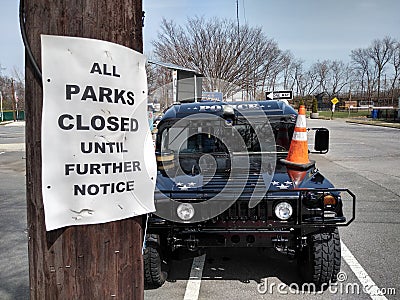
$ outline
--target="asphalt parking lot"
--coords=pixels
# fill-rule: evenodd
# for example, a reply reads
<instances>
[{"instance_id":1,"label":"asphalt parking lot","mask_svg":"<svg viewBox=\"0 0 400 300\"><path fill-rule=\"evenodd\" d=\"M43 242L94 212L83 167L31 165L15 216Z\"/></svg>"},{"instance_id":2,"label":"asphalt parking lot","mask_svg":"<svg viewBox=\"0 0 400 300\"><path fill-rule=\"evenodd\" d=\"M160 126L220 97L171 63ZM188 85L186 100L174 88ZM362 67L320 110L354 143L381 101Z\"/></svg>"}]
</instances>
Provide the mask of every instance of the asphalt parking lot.
<instances>
[{"instance_id":1,"label":"asphalt parking lot","mask_svg":"<svg viewBox=\"0 0 400 300\"><path fill-rule=\"evenodd\" d=\"M266 299L270 298L301 299L399 299L400 287L400 260L398 255L400 227L400 130L396 129L356 124L348 124L341 120L308 120L308 127L324 126L330 129L331 136L330 151L325 155L313 155L321 172L338 187L350 188L358 197L356 221L346 228L341 228L340 233L342 241L342 273L336 289L328 289L322 294L309 294L295 286L301 282L296 270L296 262L271 250L263 250L249 248L235 249L209 249L200 257L173 262L167 282L160 289L145 290L145 299ZM26 223L25 179L24 126L0 126L0 181L1 185L0 198L0 253L0 299L29 299ZM351 286L355 287L349 291L345 288Z\"/></svg>"},{"instance_id":2,"label":"asphalt parking lot","mask_svg":"<svg viewBox=\"0 0 400 300\"><path fill-rule=\"evenodd\" d=\"M25 173L24 131L25 129L23 122L15 124L11 123L7 126L1 125L0 129L0 227L0 299L29 299L28 274L27 240L26 223Z\"/></svg>"},{"instance_id":3,"label":"asphalt parking lot","mask_svg":"<svg viewBox=\"0 0 400 300\"><path fill-rule=\"evenodd\" d=\"M302 289L300 279L297 273L296 262L290 261L284 256L271 251L262 252L256 249L212 249L206 252L200 280L196 278L188 279L194 270L200 267L190 260L173 262L168 283L158 289L145 291L145 299L193 299L193 293L196 299L266 299L270 298L303 299L398 299L400 266L398 255L400 224L399 220L400 182L400 130L396 129L345 123L341 120L308 120L308 127L326 127L330 129L331 138L329 154L323 155L312 155L322 173L334 183L336 187L348 188L358 196L356 221L346 228L340 228L342 243L342 272L338 284L327 290L322 294L310 294Z\"/></svg>"}]
</instances>

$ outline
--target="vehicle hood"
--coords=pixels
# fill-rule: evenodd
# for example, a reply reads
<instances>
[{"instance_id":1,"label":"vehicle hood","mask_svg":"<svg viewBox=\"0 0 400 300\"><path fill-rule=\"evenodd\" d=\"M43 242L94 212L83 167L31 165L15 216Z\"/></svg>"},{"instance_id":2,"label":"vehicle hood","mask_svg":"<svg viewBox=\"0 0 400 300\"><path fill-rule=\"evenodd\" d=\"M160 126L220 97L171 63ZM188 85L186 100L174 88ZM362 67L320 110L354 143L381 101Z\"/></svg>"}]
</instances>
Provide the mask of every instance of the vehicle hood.
<instances>
[{"instance_id":1,"label":"vehicle hood","mask_svg":"<svg viewBox=\"0 0 400 300\"><path fill-rule=\"evenodd\" d=\"M213 176L204 174L172 176L163 172L158 172L156 187L156 191L171 193L177 192L178 193L184 192L186 194L191 192L196 193L200 192L205 193L217 193L226 187L228 181L231 182L231 187L243 190L242 193L251 192L256 188L260 191L266 192L280 190L292 190L298 188L332 188L333 184L323 176L315 166L303 171L292 169L288 169L285 164L278 161L276 165L275 171L272 176L265 172L261 173L257 173L243 174L229 177L229 173L218 173Z\"/></svg>"}]
</instances>

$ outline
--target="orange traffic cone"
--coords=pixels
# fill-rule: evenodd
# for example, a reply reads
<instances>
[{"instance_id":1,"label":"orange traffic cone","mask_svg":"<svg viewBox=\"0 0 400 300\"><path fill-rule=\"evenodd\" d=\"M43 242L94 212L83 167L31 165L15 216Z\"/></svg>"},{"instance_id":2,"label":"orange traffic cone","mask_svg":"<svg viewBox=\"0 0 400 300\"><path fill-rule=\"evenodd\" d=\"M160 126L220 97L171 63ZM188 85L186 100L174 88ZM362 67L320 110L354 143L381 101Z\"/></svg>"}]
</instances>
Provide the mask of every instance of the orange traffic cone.
<instances>
[{"instance_id":1,"label":"orange traffic cone","mask_svg":"<svg viewBox=\"0 0 400 300\"><path fill-rule=\"evenodd\" d=\"M308 169L316 163L309 160L308 153L307 133L306 124L306 114L305 106L301 105L299 109L299 113L297 119L293 135L288 154L286 158L281 160L284 163L289 167L293 167L303 169Z\"/></svg>"}]
</instances>

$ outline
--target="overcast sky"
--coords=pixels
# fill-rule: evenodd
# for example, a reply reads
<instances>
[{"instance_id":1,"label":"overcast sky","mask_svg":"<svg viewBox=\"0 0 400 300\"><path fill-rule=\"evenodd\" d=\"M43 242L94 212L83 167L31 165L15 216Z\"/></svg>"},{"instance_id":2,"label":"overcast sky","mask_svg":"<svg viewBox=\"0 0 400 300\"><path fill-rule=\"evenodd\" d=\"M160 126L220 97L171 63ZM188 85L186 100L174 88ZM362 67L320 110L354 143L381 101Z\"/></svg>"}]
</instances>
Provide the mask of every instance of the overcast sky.
<instances>
[{"instance_id":1,"label":"overcast sky","mask_svg":"<svg viewBox=\"0 0 400 300\"><path fill-rule=\"evenodd\" d=\"M239 0L240 24L247 23L251 26L261 26L265 34L276 41L282 50L291 50L295 57L305 59L307 66L318 60L328 59L348 61L352 49L368 47L374 39L390 36L400 41L400 0ZM236 0L143 0L145 15L144 37L145 53L151 53L151 41L156 39L162 17L174 21L178 24L185 24L188 17L198 16L227 18L236 20ZM18 16L18 0L0 0L0 63L3 74L10 74L13 67L23 72L24 64L23 47L19 31Z\"/></svg>"}]
</instances>

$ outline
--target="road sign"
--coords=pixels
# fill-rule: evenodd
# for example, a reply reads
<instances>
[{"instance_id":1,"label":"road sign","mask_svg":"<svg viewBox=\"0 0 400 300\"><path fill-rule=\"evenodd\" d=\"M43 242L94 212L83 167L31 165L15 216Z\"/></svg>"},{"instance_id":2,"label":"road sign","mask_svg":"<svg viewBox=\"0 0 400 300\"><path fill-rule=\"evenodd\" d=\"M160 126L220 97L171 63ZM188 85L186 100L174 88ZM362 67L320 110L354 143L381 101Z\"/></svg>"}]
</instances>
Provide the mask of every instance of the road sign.
<instances>
[{"instance_id":1,"label":"road sign","mask_svg":"<svg viewBox=\"0 0 400 300\"><path fill-rule=\"evenodd\" d=\"M336 105L339 101L336 97L335 97L331 100L332 104Z\"/></svg>"},{"instance_id":2,"label":"road sign","mask_svg":"<svg viewBox=\"0 0 400 300\"><path fill-rule=\"evenodd\" d=\"M293 92L290 90L286 91L274 91L266 92L266 100L289 100L293 99Z\"/></svg>"},{"instance_id":3,"label":"road sign","mask_svg":"<svg viewBox=\"0 0 400 300\"><path fill-rule=\"evenodd\" d=\"M42 182L44 210L47 231L70 225L96 224L119 220L155 211L153 196L156 174L156 166L152 141L147 118L147 91L145 67L146 58L140 53L119 45L103 41L89 39L42 35L43 104L42 133Z\"/></svg>"}]
</instances>

